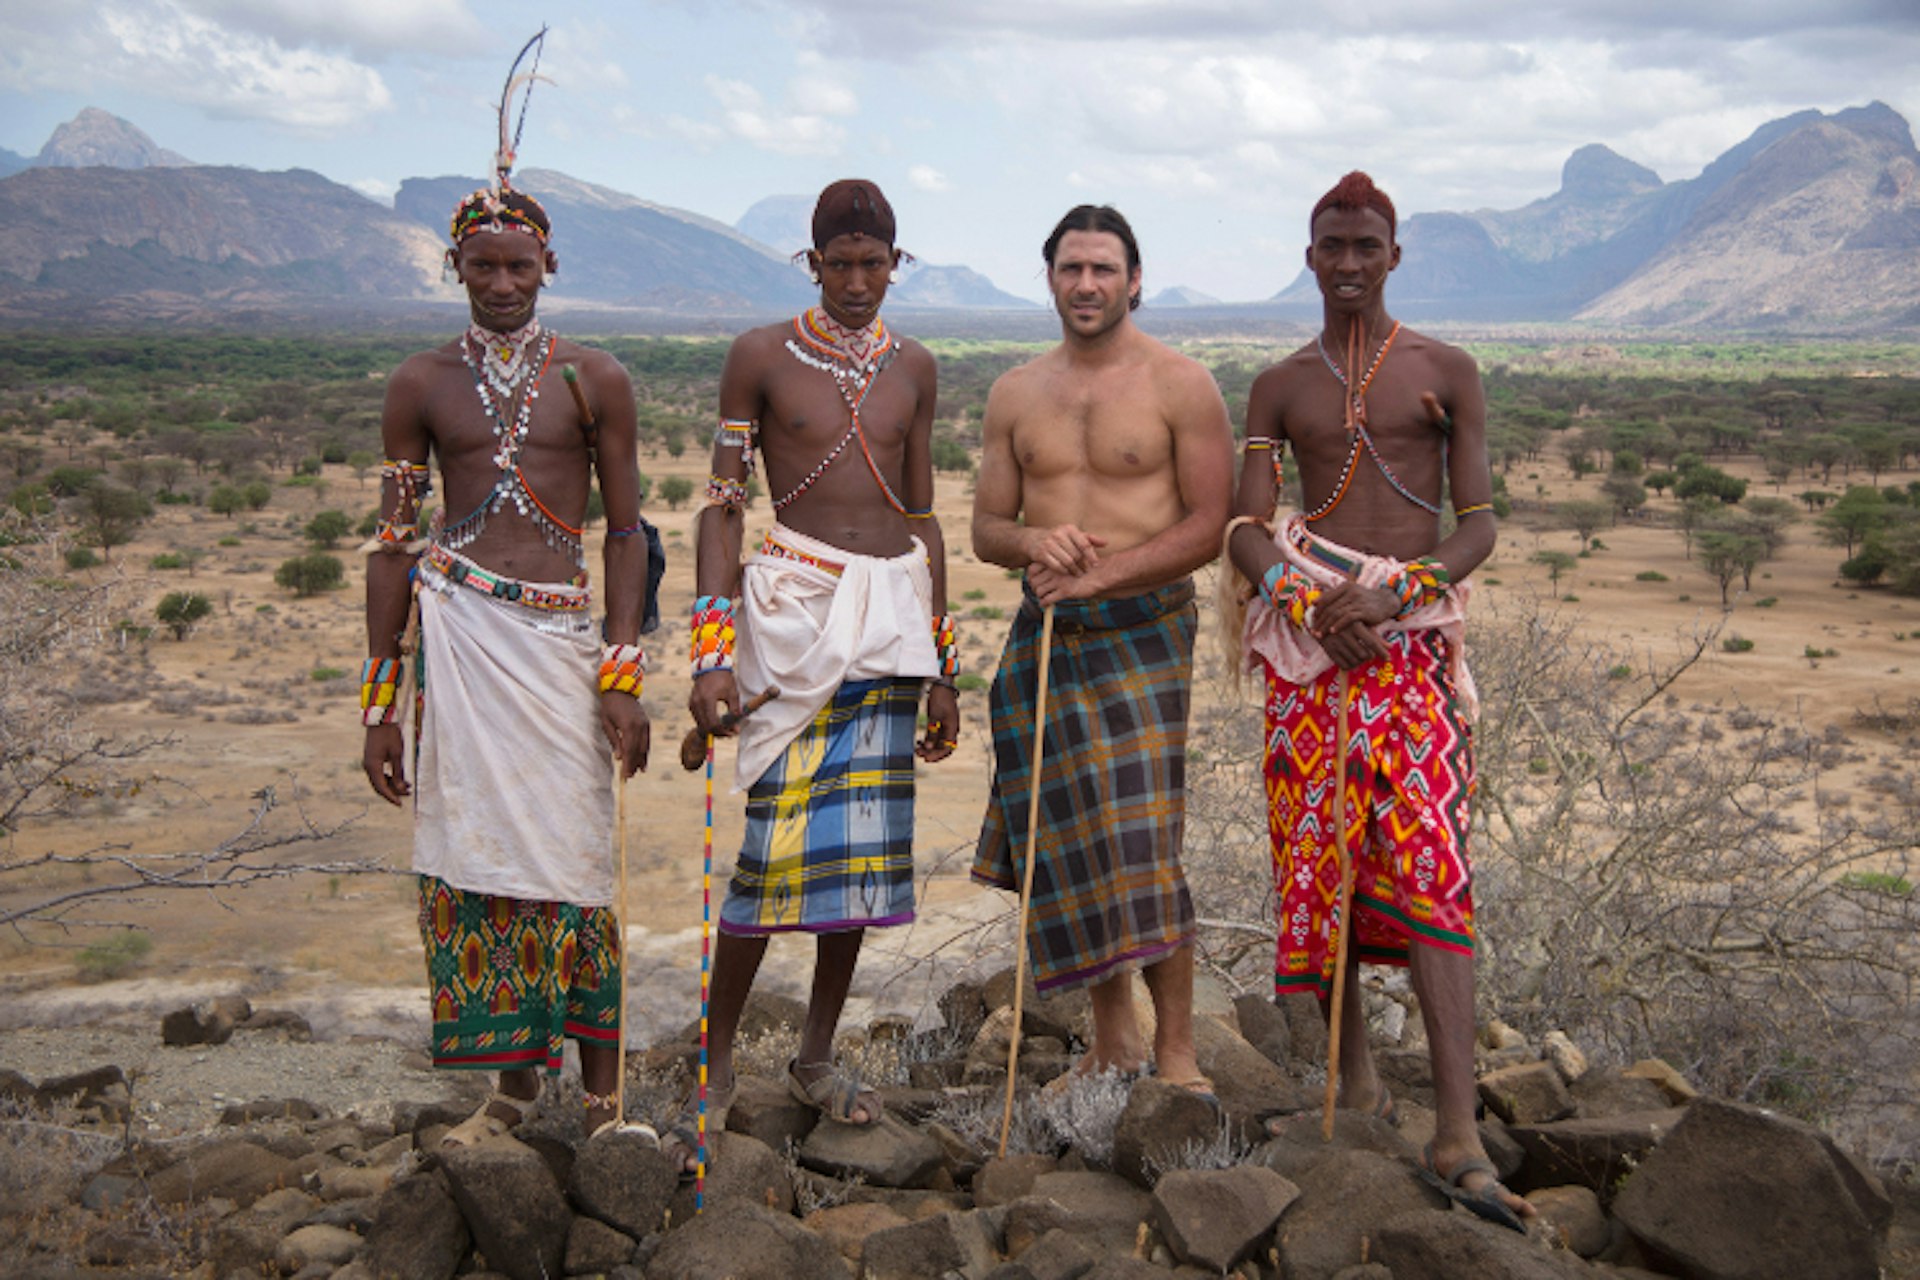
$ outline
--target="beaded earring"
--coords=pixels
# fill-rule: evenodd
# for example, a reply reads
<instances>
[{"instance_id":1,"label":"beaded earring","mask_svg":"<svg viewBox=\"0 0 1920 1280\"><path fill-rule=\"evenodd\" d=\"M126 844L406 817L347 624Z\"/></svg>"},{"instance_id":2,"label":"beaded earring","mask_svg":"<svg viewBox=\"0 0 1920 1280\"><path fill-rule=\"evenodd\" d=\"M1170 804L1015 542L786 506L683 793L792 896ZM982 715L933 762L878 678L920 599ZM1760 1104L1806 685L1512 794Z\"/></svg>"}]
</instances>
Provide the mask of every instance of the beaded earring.
<instances>
[{"instance_id":1,"label":"beaded earring","mask_svg":"<svg viewBox=\"0 0 1920 1280\"><path fill-rule=\"evenodd\" d=\"M449 248L443 256L441 271L441 277L444 284L458 284L458 275L455 260L455 250Z\"/></svg>"},{"instance_id":2,"label":"beaded earring","mask_svg":"<svg viewBox=\"0 0 1920 1280\"><path fill-rule=\"evenodd\" d=\"M898 284L901 278L899 270L896 268L890 272L889 278L891 284Z\"/></svg>"}]
</instances>

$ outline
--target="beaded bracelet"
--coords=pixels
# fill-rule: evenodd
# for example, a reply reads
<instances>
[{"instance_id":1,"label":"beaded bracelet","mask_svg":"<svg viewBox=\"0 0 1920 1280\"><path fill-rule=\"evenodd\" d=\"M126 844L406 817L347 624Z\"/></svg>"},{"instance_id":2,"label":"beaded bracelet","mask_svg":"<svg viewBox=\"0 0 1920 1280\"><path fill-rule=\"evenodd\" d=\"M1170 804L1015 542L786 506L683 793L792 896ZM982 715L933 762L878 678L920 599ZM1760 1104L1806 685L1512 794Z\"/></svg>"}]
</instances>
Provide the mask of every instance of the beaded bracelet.
<instances>
[{"instance_id":1,"label":"beaded bracelet","mask_svg":"<svg viewBox=\"0 0 1920 1280\"><path fill-rule=\"evenodd\" d=\"M1395 617L1404 617L1425 605L1440 600L1449 593L1451 586L1450 573L1444 563L1433 557L1427 556L1408 562L1401 571L1390 576L1385 584L1402 601Z\"/></svg>"},{"instance_id":2,"label":"beaded bracelet","mask_svg":"<svg viewBox=\"0 0 1920 1280\"><path fill-rule=\"evenodd\" d=\"M1273 478L1276 494L1284 488L1284 456L1274 437L1249 435L1245 441L1245 448L1248 453L1263 449L1270 451Z\"/></svg>"},{"instance_id":3,"label":"beaded bracelet","mask_svg":"<svg viewBox=\"0 0 1920 1280\"><path fill-rule=\"evenodd\" d=\"M1271 605L1298 627L1306 627L1309 613L1320 597L1321 591L1305 576L1282 559L1271 566L1264 576L1261 585L1261 591Z\"/></svg>"},{"instance_id":4,"label":"beaded bracelet","mask_svg":"<svg viewBox=\"0 0 1920 1280\"><path fill-rule=\"evenodd\" d=\"M1489 502L1455 508L1456 519L1484 511L1489 511L1493 509L1493 504Z\"/></svg>"},{"instance_id":5,"label":"beaded bracelet","mask_svg":"<svg viewBox=\"0 0 1920 1280\"><path fill-rule=\"evenodd\" d=\"M637 698L641 696L647 658L639 645L607 644L603 650L603 658L599 672L599 688L601 693L616 692L625 693Z\"/></svg>"},{"instance_id":6,"label":"beaded bracelet","mask_svg":"<svg viewBox=\"0 0 1920 1280\"><path fill-rule=\"evenodd\" d=\"M691 659L692 674L695 678L711 672L731 670L735 643L734 601L728 596L700 596L694 603L691 622Z\"/></svg>"},{"instance_id":7,"label":"beaded bracelet","mask_svg":"<svg viewBox=\"0 0 1920 1280\"><path fill-rule=\"evenodd\" d=\"M951 613L940 613L932 617L931 626L939 667L936 683L951 684L957 679L959 656L956 627Z\"/></svg>"},{"instance_id":8,"label":"beaded bracelet","mask_svg":"<svg viewBox=\"0 0 1920 1280\"><path fill-rule=\"evenodd\" d=\"M369 658L364 661L360 697L361 719L364 726L373 727L397 722L399 718L398 692L401 664L399 658Z\"/></svg>"},{"instance_id":9,"label":"beaded bracelet","mask_svg":"<svg viewBox=\"0 0 1920 1280\"><path fill-rule=\"evenodd\" d=\"M754 434L758 424L750 420L731 419L721 418L713 437L713 444L719 448L737 448L741 450L743 466L750 476L753 472L755 452L754 447Z\"/></svg>"},{"instance_id":10,"label":"beaded bracelet","mask_svg":"<svg viewBox=\"0 0 1920 1280\"><path fill-rule=\"evenodd\" d=\"M707 487L708 504L734 510L743 509L748 499L748 490L745 481L732 479L711 473Z\"/></svg>"}]
</instances>

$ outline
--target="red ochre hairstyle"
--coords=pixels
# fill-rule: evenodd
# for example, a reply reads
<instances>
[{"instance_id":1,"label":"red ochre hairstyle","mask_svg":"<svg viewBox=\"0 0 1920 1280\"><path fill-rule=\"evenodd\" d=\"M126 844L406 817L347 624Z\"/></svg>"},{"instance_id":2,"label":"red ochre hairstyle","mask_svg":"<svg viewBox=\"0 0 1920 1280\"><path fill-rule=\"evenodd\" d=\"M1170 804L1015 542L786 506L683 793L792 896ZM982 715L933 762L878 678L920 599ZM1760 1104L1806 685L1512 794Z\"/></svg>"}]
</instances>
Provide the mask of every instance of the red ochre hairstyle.
<instances>
[{"instance_id":1,"label":"red ochre hairstyle","mask_svg":"<svg viewBox=\"0 0 1920 1280\"><path fill-rule=\"evenodd\" d=\"M1313 223L1323 211L1332 208L1347 210L1373 209L1381 214L1389 224L1390 234L1397 232L1397 215L1391 199L1377 187L1369 175L1356 169L1346 174L1313 206L1309 221L1309 233L1311 238Z\"/></svg>"}]
</instances>

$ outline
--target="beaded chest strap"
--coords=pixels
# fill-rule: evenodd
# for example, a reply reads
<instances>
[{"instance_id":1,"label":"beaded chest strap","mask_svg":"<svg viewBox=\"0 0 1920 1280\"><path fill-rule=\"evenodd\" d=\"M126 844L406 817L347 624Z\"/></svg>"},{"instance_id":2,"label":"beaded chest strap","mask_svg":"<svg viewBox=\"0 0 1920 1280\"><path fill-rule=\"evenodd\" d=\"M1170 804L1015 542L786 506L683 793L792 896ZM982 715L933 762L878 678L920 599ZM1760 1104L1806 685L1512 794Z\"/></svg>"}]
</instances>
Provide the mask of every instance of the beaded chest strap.
<instances>
[{"instance_id":1,"label":"beaded chest strap","mask_svg":"<svg viewBox=\"0 0 1920 1280\"><path fill-rule=\"evenodd\" d=\"M850 413L849 429L825 456L790 492L772 501L776 512L793 502L817 482L849 444L857 439L870 471L889 506L903 514L912 514L891 488L875 462L866 441L860 411L869 390L900 349L898 342L878 318L867 328L855 331L839 324L819 308L812 308L793 320L794 336L786 340L785 349L803 364L831 375Z\"/></svg>"}]
</instances>

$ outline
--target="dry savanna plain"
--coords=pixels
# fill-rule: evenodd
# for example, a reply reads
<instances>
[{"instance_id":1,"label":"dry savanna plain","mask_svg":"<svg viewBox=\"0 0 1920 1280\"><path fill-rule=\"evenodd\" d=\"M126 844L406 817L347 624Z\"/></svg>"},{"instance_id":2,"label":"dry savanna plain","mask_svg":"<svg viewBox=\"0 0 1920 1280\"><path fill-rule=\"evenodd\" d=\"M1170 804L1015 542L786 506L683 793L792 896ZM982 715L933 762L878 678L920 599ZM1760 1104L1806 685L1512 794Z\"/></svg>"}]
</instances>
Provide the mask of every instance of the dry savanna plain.
<instances>
[{"instance_id":1,"label":"dry savanna plain","mask_svg":"<svg viewBox=\"0 0 1920 1280\"><path fill-rule=\"evenodd\" d=\"M377 505L378 480L365 464L386 347L337 377L351 405L330 424L353 448L322 450L334 405L324 387L300 390L302 408L218 427L218 435L273 436L285 419L308 418L305 442L237 463L272 486L265 505L221 515L203 497L223 480L217 456L173 479L172 488L202 500L161 503L97 566L40 568L42 592L116 586L115 622L83 660L37 677L77 692L71 715L106 736L157 741L110 770L82 764L52 812L22 821L0 844L0 906L9 909L124 878L110 856L147 859L214 849L244 830L270 794L265 831L311 836L258 855L258 862L330 867L229 890L106 895L66 915L78 929L24 921L0 939L0 1047L12 1028L140 1023L199 994L229 989L306 1014L322 1039L381 1034L416 1042L426 1023L407 813L378 801L361 773L356 681L365 647L362 562L348 533L333 552L347 566L343 586L303 597L275 582L276 568L311 549L304 531L323 510L361 519ZM1747 709L1841 743L1819 803L1871 816L1889 802L1886 774L1913 779L1920 687L1920 598L1841 576L1847 549L1827 542L1805 493L1920 484L1920 444L1869 466L1856 451L1822 472L1817 460L1769 470L1769 448L1866 420L1872 406L1837 401L1846 388L1911 388L1920 377L1920 347L1804 348L1778 343L1735 360L1728 349L1591 340L1516 341L1467 339L1488 370L1493 420L1533 424L1496 462L1510 506L1494 556L1476 573L1476 612L1546 611L1629 673L1651 672L1712 631L1703 654L1667 693L1681 709ZM948 538L950 606L960 622L966 687L957 755L920 771L916 857L924 883L919 926L871 941L857 992L863 1006L927 1015L932 985L966 965L995 968L1009 958L1008 902L966 880L991 768L985 693L1021 584L968 550L971 477L984 386L1032 348L954 341L935 345L958 390L943 388L936 512ZM699 499L664 502L676 477L701 490L718 343L688 342L702 357L657 378L631 359L644 422L641 464L669 556L645 702L653 719L652 766L624 788L631 1009L639 1037L683 1024L695 1010L702 911L703 775L680 770L676 749L687 728L684 623L694 594L691 527ZM1747 498L1785 498L1797 512L1776 551L1722 593L1670 487L1582 536L1564 504L1599 501L1623 443L1607 433L1629 423L1651 440L1674 432L1710 466L1747 483ZM4 438L33 452L14 471L25 484L66 463L125 478L168 437L157 424L103 423L60 406L100 401L86 368L34 372L15 364L0 392ZM1298 344L1299 336L1190 340L1184 346L1216 368L1237 423L1251 372ZM1208 727L1256 724L1258 704L1226 680L1207 604L1195 719ZM194 361L162 358L147 383L199 398L209 423L242 397ZM731 749L721 746L713 833L716 896L742 829L740 797L729 794ZM203 594L212 608L182 639L154 619L155 604L173 591ZM811 947L782 939L767 970L775 989L802 994ZM1256 896L1269 856L1256 831L1232 848L1210 842L1205 857L1238 860ZM1896 437L1920 430L1920 398L1909 391L1883 423ZM1226 983L1259 983L1258 946L1220 974ZM1909 873L1895 850L1877 865L1895 892ZM69 549L86 541L60 507L50 519ZM764 498L749 511L750 538L772 521ZM597 572L604 524L588 532L589 565ZM1254 793L1255 774L1213 770L1208 786L1236 776ZM1239 902L1243 929L1267 908ZM110 946L130 928L147 941ZM1714 436L1715 414L1738 427Z\"/></svg>"}]
</instances>

